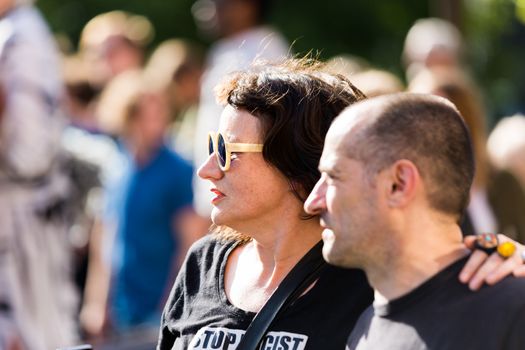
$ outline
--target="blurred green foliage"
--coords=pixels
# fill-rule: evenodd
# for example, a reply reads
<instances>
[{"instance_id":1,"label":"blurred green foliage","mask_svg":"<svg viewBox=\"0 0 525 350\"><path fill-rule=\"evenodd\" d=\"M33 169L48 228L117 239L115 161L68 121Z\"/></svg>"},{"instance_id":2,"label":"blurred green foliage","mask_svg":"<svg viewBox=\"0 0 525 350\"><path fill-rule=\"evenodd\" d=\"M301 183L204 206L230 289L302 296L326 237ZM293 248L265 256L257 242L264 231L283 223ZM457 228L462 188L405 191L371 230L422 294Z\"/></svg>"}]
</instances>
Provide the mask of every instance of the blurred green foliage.
<instances>
[{"instance_id":1,"label":"blurred green foliage","mask_svg":"<svg viewBox=\"0 0 525 350\"><path fill-rule=\"evenodd\" d=\"M269 17L269 22L280 30L292 44L292 50L296 53L315 52L323 59L338 54L345 53L363 57L375 66L389 70L403 78L403 69L400 60L404 37L410 27L417 18L431 16L429 1L415 0L325 0L274 0L273 10ZM467 45L467 61L476 79L481 83L491 115L507 114L522 109L525 98L525 71L522 67L525 56L523 41L523 24L517 20L516 2L523 4L524 0L463 0L461 29L465 36ZM190 11L193 0L40 0L36 3L50 23L53 30L65 34L76 44L83 26L88 20L97 14L111 10L120 9L147 16L153 23L156 33L152 46L169 37L182 37L209 44L209 40L199 36Z\"/></svg>"},{"instance_id":2,"label":"blurred green foliage","mask_svg":"<svg viewBox=\"0 0 525 350\"><path fill-rule=\"evenodd\" d=\"M77 43L83 26L92 18L98 14L114 10L123 10L138 14L144 15L152 21L156 32L154 44L171 37L197 38L195 24L191 15L190 10L193 0L76 0L41 0L36 3L42 11L49 22L54 32L66 34L73 44Z\"/></svg>"},{"instance_id":3,"label":"blurred green foliage","mask_svg":"<svg viewBox=\"0 0 525 350\"><path fill-rule=\"evenodd\" d=\"M467 40L467 59L472 71L481 87L485 98L485 103L488 108L490 127L503 116L515 113L518 111L525 112L525 71L523 62L525 61L525 28L517 16L519 12L515 0L464 0L464 23L463 32Z\"/></svg>"}]
</instances>

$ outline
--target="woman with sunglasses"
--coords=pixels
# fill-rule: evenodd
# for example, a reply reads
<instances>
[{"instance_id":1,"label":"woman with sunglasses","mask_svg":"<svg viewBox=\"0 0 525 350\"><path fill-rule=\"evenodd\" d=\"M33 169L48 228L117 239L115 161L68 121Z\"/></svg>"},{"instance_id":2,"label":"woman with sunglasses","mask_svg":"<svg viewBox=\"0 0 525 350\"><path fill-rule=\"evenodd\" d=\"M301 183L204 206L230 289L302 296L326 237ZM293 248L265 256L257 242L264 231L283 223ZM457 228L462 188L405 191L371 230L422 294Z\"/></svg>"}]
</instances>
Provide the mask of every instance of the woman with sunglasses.
<instances>
[{"instance_id":1,"label":"woman with sunglasses","mask_svg":"<svg viewBox=\"0 0 525 350\"><path fill-rule=\"evenodd\" d=\"M300 259L320 241L322 232L318 218L305 215L303 203L319 177L318 164L327 130L333 119L349 105L366 97L342 76L321 73L319 64L300 60L290 60L282 64L236 73L217 88L218 101L225 105L218 133L210 133L208 139L209 157L198 171L199 176L211 182L214 232L200 240L192 247L178 276L163 314L158 349L236 349L253 318ZM346 339L359 315L372 301L371 291L362 272L328 266L299 298L277 315L262 341L261 349L344 349Z\"/></svg>"}]
</instances>

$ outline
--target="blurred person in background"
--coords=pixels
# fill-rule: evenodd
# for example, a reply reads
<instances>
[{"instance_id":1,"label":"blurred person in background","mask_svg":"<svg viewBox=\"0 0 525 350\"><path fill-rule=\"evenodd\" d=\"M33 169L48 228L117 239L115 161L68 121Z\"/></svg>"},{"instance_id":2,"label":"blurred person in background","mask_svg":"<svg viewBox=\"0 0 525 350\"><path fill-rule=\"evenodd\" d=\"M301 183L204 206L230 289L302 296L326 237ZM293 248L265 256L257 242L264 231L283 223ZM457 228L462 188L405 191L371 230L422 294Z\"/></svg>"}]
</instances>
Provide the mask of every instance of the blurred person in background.
<instances>
[{"instance_id":1,"label":"blurred person in background","mask_svg":"<svg viewBox=\"0 0 525 350\"><path fill-rule=\"evenodd\" d=\"M104 230L100 237L94 238L93 244L98 245L91 250L96 254L91 258L84 304L81 314L81 320L86 333L93 337L103 337L107 324L110 334L123 335L151 329L151 334L156 334L162 308L187 248L202 230L192 209L191 166L165 145L165 135L169 120L168 104L164 94L154 89L141 71L128 71L114 78L102 93L97 112L101 128L119 137L120 156L112 162L112 170L105 185L105 197L106 207L103 220Z\"/></svg>"},{"instance_id":2,"label":"blurred person in background","mask_svg":"<svg viewBox=\"0 0 525 350\"><path fill-rule=\"evenodd\" d=\"M89 65L89 69L93 79L102 87L112 78L125 71L141 68L144 62L145 49L154 36L154 30L152 24L146 17L122 11L112 11L97 15L86 24L82 31L79 44L79 52Z\"/></svg>"},{"instance_id":3,"label":"blurred person in background","mask_svg":"<svg viewBox=\"0 0 525 350\"><path fill-rule=\"evenodd\" d=\"M510 117L506 117L501 120L491 132L488 141L488 150L489 156L495 166L502 170L506 170L513 173L520 181L523 188L525 188L525 116L521 115L515 115Z\"/></svg>"},{"instance_id":4,"label":"blurred person in background","mask_svg":"<svg viewBox=\"0 0 525 350\"><path fill-rule=\"evenodd\" d=\"M417 20L409 30L406 36L402 56L402 60L405 66L407 80L410 81L421 69L439 66L444 66L458 68L462 68L463 50L463 41L462 36L458 29L451 23L443 19L437 18L423 18Z\"/></svg>"},{"instance_id":5,"label":"blurred person in background","mask_svg":"<svg viewBox=\"0 0 525 350\"><path fill-rule=\"evenodd\" d=\"M401 92L404 90L404 86L400 79L393 74L385 70L375 69L368 69L357 73L349 77L356 86L365 93L366 97L372 97Z\"/></svg>"},{"instance_id":6,"label":"blurred person in background","mask_svg":"<svg viewBox=\"0 0 525 350\"><path fill-rule=\"evenodd\" d=\"M65 101L65 111L68 119L66 127L62 135L62 144L65 150L75 157L97 167L99 180L103 183L107 181L108 173L112 171L112 163L119 153L115 141L116 137L111 129L104 125L101 126L96 114L98 102L102 88L92 75L92 67L85 55L78 53L73 55L63 57L63 69L66 88Z\"/></svg>"},{"instance_id":7,"label":"blurred person in background","mask_svg":"<svg viewBox=\"0 0 525 350\"><path fill-rule=\"evenodd\" d=\"M276 30L264 24L267 15L270 9L270 0L197 0L194 5L192 11L199 27L204 32L219 38L210 48L206 61L201 90L194 142L194 164L201 164L205 161L207 152L205 142L209 130L217 130L219 123L219 117L223 108L217 103L213 92L216 85L229 73L249 67L257 59L276 61L284 59L289 53L288 42ZM211 196L207 183L194 176L195 205L197 212L204 217L209 217L211 212Z\"/></svg>"},{"instance_id":8,"label":"blurred person in background","mask_svg":"<svg viewBox=\"0 0 525 350\"><path fill-rule=\"evenodd\" d=\"M66 88L65 106L69 121L69 125L86 131L92 133L100 133L95 115L96 102L101 89L92 79L89 63L83 55L77 53L63 56L62 61L63 74Z\"/></svg>"},{"instance_id":9,"label":"blurred person in background","mask_svg":"<svg viewBox=\"0 0 525 350\"><path fill-rule=\"evenodd\" d=\"M159 44L150 57L145 68L145 73L154 84L158 84L160 89L167 94L171 111L170 130L170 139L175 151L192 163L194 154L193 149L197 109L200 91L200 84L203 68L203 50L195 44L181 39L169 39Z\"/></svg>"},{"instance_id":10,"label":"blurred person in background","mask_svg":"<svg viewBox=\"0 0 525 350\"><path fill-rule=\"evenodd\" d=\"M112 162L118 153L118 149L113 139L101 131L96 120L95 111L99 90L96 84L91 81L90 70L83 56L78 54L63 57L63 68L66 91L65 98L65 113L67 117L67 124L62 134L61 145L67 158L66 165L70 179L73 185L68 204L71 224L69 228L69 235L74 251L75 282L80 295L80 303L82 303L88 264L90 241L99 227L102 209L102 184L105 180L107 171L112 167Z\"/></svg>"},{"instance_id":11,"label":"blurred person in background","mask_svg":"<svg viewBox=\"0 0 525 350\"><path fill-rule=\"evenodd\" d=\"M367 97L373 97L393 93L401 92L405 89L402 81L392 73L382 69L372 68L366 60L357 56L343 55L338 55L333 57L326 62L326 70L336 74L341 74L353 82L355 86L359 88Z\"/></svg>"},{"instance_id":12,"label":"blurred person in background","mask_svg":"<svg viewBox=\"0 0 525 350\"><path fill-rule=\"evenodd\" d=\"M69 177L61 171L59 155L60 134L64 123L62 110L63 88L58 50L45 22L30 0L0 0L0 87L3 92L2 111L0 117L0 284L0 349L12 349L11 344L18 343L17 349L46 350L73 343L77 337L75 318L77 303L77 295L71 282L71 270L70 251L65 214L65 201L70 189Z\"/></svg>"},{"instance_id":13,"label":"blurred person in background","mask_svg":"<svg viewBox=\"0 0 525 350\"><path fill-rule=\"evenodd\" d=\"M370 63L365 59L361 57L353 55L345 54L340 54L330 58L326 62L326 69L335 73L341 74L349 79L353 75L364 71L370 69Z\"/></svg>"},{"instance_id":14,"label":"blurred person in background","mask_svg":"<svg viewBox=\"0 0 525 350\"><path fill-rule=\"evenodd\" d=\"M430 93L444 97L454 103L460 112L471 132L476 164L476 172L470 195L470 201L461 226L464 234L477 234L487 232L500 232L520 242L525 242L525 194L516 178L510 173L506 171L499 171L491 164L487 152L486 118L481 98L473 82L469 80L463 72L449 67L440 66L419 71L410 83L408 90L412 92L423 93Z\"/></svg>"}]
</instances>

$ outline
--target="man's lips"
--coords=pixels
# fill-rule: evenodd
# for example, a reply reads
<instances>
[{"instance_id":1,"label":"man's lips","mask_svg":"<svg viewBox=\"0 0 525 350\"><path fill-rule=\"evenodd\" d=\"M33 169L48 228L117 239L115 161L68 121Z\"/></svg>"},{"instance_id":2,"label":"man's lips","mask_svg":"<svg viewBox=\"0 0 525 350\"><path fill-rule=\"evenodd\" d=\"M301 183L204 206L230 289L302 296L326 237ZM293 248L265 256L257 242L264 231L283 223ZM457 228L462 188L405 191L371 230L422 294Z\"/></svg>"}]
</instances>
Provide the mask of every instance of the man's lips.
<instances>
[{"instance_id":1,"label":"man's lips","mask_svg":"<svg viewBox=\"0 0 525 350\"><path fill-rule=\"evenodd\" d=\"M326 241L334 240L335 238L334 232L330 229L326 228L322 231L322 238L325 242Z\"/></svg>"},{"instance_id":2,"label":"man's lips","mask_svg":"<svg viewBox=\"0 0 525 350\"><path fill-rule=\"evenodd\" d=\"M327 222L326 218L325 218L322 216L321 215L320 222L321 227L325 228L326 229L330 229L329 224Z\"/></svg>"}]
</instances>

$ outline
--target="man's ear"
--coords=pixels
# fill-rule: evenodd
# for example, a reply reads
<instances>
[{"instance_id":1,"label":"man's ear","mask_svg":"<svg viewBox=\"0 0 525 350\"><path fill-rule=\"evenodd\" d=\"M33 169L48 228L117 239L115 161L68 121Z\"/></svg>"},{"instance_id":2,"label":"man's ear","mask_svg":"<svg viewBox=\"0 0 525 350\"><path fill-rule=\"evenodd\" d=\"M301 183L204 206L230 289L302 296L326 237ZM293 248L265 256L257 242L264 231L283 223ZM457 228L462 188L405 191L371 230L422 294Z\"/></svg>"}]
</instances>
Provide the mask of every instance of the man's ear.
<instances>
[{"instance_id":1,"label":"man's ear","mask_svg":"<svg viewBox=\"0 0 525 350\"><path fill-rule=\"evenodd\" d=\"M389 206L394 207L403 207L412 201L416 193L416 187L420 179L419 171L418 170L414 163L408 160L403 159L397 161L387 169L386 179L387 201Z\"/></svg>"}]
</instances>

